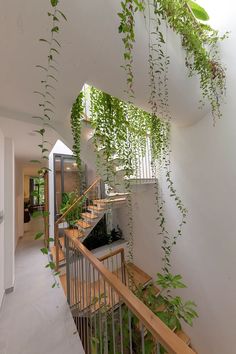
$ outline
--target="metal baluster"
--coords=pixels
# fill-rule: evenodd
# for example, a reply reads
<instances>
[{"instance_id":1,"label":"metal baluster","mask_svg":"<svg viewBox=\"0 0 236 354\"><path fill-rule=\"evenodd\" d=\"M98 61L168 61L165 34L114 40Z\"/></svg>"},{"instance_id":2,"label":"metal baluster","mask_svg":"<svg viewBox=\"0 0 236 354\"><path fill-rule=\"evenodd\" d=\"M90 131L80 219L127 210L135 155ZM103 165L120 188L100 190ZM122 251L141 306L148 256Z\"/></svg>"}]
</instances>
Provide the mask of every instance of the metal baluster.
<instances>
[{"instance_id":1,"label":"metal baluster","mask_svg":"<svg viewBox=\"0 0 236 354\"><path fill-rule=\"evenodd\" d=\"M144 326L142 323L141 328L141 340L142 350L142 354L145 354L145 345L144 330Z\"/></svg>"},{"instance_id":2,"label":"metal baluster","mask_svg":"<svg viewBox=\"0 0 236 354\"><path fill-rule=\"evenodd\" d=\"M120 334L121 350L121 354L125 353L124 352L123 341L123 325L122 310L122 301L119 297L119 311L120 327Z\"/></svg>"},{"instance_id":3,"label":"metal baluster","mask_svg":"<svg viewBox=\"0 0 236 354\"><path fill-rule=\"evenodd\" d=\"M89 335L88 321L89 315L90 305L89 300L89 288L91 284L89 282L88 264L88 261L86 257L85 260L85 269L86 289L86 331L87 349L87 353L89 354L90 350L89 351L90 346Z\"/></svg>"},{"instance_id":4,"label":"metal baluster","mask_svg":"<svg viewBox=\"0 0 236 354\"><path fill-rule=\"evenodd\" d=\"M98 299L99 311L99 334L100 350L100 354L103 354L103 350L102 335L102 324L101 307L101 285L100 274L98 271L98 279L99 295Z\"/></svg>"},{"instance_id":5,"label":"metal baluster","mask_svg":"<svg viewBox=\"0 0 236 354\"><path fill-rule=\"evenodd\" d=\"M130 354L133 354L132 341L132 329L131 316L130 309L128 309L128 320L129 334L130 350Z\"/></svg>"},{"instance_id":6,"label":"metal baluster","mask_svg":"<svg viewBox=\"0 0 236 354\"><path fill-rule=\"evenodd\" d=\"M116 344L115 331L115 327L114 310L115 305L114 296L114 292L112 288L110 289L111 291L111 298L112 314L112 328L113 344L113 350L114 354L116 354Z\"/></svg>"},{"instance_id":7,"label":"metal baluster","mask_svg":"<svg viewBox=\"0 0 236 354\"><path fill-rule=\"evenodd\" d=\"M70 255L69 244L69 240L65 235L65 239L66 255L66 281L67 297L67 301L70 307L71 298L70 300Z\"/></svg>"},{"instance_id":8,"label":"metal baluster","mask_svg":"<svg viewBox=\"0 0 236 354\"><path fill-rule=\"evenodd\" d=\"M86 338L86 333L84 320L85 308L85 297L84 280L84 256L82 256L81 264L82 264L81 270L82 272L82 314L81 321L82 319L83 336L83 344L85 348Z\"/></svg>"},{"instance_id":9,"label":"metal baluster","mask_svg":"<svg viewBox=\"0 0 236 354\"><path fill-rule=\"evenodd\" d=\"M96 298L95 284L96 282L95 272L95 268L93 266L93 277L94 289L93 293L94 301L94 336L96 341L95 344L95 349L97 354L97 339L98 341L97 334L97 327L96 318L97 314L96 310L97 300L95 300Z\"/></svg>"},{"instance_id":10,"label":"metal baluster","mask_svg":"<svg viewBox=\"0 0 236 354\"><path fill-rule=\"evenodd\" d=\"M160 354L161 352L161 348L160 343L157 342L156 347L156 354Z\"/></svg>"},{"instance_id":11,"label":"metal baluster","mask_svg":"<svg viewBox=\"0 0 236 354\"><path fill-rule=\"evenodd\" d=\"M83 326L81 321L82 317L82 310L83 312L82 303L82 297L83 299L82 292L82 263L81 265L82 256L80 252L79 254L79 305L80 309L79 314L80 333L81 339L83 338Z\"/></svg>"},{"instance_id":12,"label":"metal baluster","mask_svg":"<svg viewBox=\"0 0 236 354\"><path fill-rule=\"evenodd\" d=\"M108 354L108 333L107 316L107 311L108 313L107 304L107 295L106 284L105 280L103 280L104 284L104 303L105 319L105 341L104 350L104 354Z\"/></svg>"},{"instance_id":13,"label":"metal baluster","mask_svg":"<svg viewBox=\"0 0 236 354\"><path fill-rule=\"evenodd\" d=\"M92 343L92 284L94 288L94 283L92 283L92 279L91 274L91 265L88 261L88 272L89 290L89 322L88 326L90 330L89 343L91 349L91 347ZM91 350L90 348L90 352Z\"/></svg>"}]
</instances>

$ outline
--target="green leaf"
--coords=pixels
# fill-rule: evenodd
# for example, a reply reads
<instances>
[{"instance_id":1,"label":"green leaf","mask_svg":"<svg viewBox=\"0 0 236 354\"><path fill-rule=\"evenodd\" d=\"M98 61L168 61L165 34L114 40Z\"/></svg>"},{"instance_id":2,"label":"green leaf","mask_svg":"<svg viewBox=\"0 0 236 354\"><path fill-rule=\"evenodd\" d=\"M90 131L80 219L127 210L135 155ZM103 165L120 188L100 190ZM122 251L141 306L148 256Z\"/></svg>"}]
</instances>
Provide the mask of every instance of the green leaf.
<instances>
[{"instance_id":1,"label":"green leaf","mask_svg":"<svg viewBox=\"0 0 236 354\"><path fill-rule=\"evenodd\" d=\"M44 42L50 45L50 42L47 40L43 38L40 38L39 40L40 42Z\"/></svg>"},{"instance_id":2,"label":"green leaf","mask_svg":"<svg viewBox=\"0 0 236 354\"><path fill-rule=\"evenodd\" d=\"M58 26L54 26L51 30L51 32L55 32L58 33L59 31L59 27Z\"/></svg>"},{"instance_id":3,"label":"green leaf","mask_svg":"<svg viewBox=\"0 0 236 354\"><path fill-rule=\"evenodd\" d=\"M39 250L43 253L41 254L46 254L47 256L48 252L48 250L45 246L44 248L42 248Z\"/></svg>"},{"instance_id":4,"label":"green leaf","mask_svg":"<svg viewBox=\"0 0 236 354\"><path fill-rule=\"evenodd\" d=\"M46 71L47 71L49 70L45 67L41 65L36 65L36 68L38 68L42 69Z\"/></svg>"},{"instance_id":5,"label":"green leaf","mask_svg":"<svg viewBox=\"0 0 236 354\"><path fill-rule=\"evenodd\" d=\"M34 94L38 94L42 96L43 97L45 97L45 94L41 93L43 92L37 91L33 91Z\"/></svg>"},{"instance_id":6,"label":"green leaf","mask_svg":"<svg viewBox=\"0 0 236 354\"><path fill-rule=\"evenodd\" d=\"M49 262L45 267L45 268L49 268L53 270L57 267L56 266L54 262Z\"/></svg>"},{"instance_id":7,"label":"green leaf","mask_svg":"<svg viewBox=\"0 0 236 354\"><path fill-rule=\"evenodd\" d=\"M51 5L54 7L56 7L58 4L59 0L49 0L51 1Z\"/></svg>"},{"instance_id":8,"label":"green leaf","mask_svg":"<svg viewBox=\"0 0 236 354\"><path fill-rule=\"evenodd\" d=\"M43 235L44 237L44 233L43 232L40 232L36 233L34 240L35 238L35 240L40 239Z\"/></svg>"},{"instance_id":9,"label":"green leaf","mask_svg":"<svg viewBox=\"0 0 236 354\"><path fill-rule=\"evenodd\" d=\"M191 9L193 13L196 18L202 21L207 21L209 20L209 16L205 9L199 5L194 1L188 0L188 4Z\"/></svg>"},{"instance_id":10,"label":"green leaf","mask_svg":"<svg viewBox=\"0 0 236 354\"><path fill-rule=\"evenodd\" d=\"M45 129L43 128L39 130L35 130L33 131L41 135L42 137L44 135L45 131Z\"/></svg>"},{"instance_id":11,"label":"green leaf","mask_svg":"<svg viewBox=\"0 0 236 354\"><path fill-rule=\"evenodd\" d=\"M62 16L65 21L67 21L67 19L63 12L59 10L56 11L59 12L61 16Z\"/></svg>"}]
</instances>

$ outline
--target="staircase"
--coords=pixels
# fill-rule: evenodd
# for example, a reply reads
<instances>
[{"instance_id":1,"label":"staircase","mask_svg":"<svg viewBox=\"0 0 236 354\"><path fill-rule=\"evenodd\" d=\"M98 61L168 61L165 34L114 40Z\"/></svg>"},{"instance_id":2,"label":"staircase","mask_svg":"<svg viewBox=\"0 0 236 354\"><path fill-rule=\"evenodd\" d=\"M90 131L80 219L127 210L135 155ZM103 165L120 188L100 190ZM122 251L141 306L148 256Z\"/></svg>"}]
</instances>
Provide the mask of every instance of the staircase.
<instances>
[{"instance_id":1,"label":"staircase","mask_svg":"<svg viewBox=\"0 0 236 354\"><path fill-rule=\"evenodd\" d=\"M99 177L83 194L82 196L78 198L64 214L56 221L54 229L55 229L55 243L50 249L52 259L56 264L58 268L65 265L64 240L64 236L71 236L82 241L86 239L102 218L109 212L116 208L119 208L125 205L127 200L127 194L118 193L113 193L113 195L106 197L108 198L98 199L97 196L97 187L100 181ZM66 217L68 213L76 207L81 200L83 201L83 199L86 199L81 207L83 212L81 214L81 218L77 220L72 228L68 228L65 222ZM59 231L63 230L63 236L59 237ZM92 193L93 197L95 195L95 199L90 199L89 197Z\"/></svg>"},{"instance_id":2,"label":"staircase","mask_svg":"<svg viewBox=\"0 0 236 354\"><path fill-rule=\"evenodd\" d=\"M80 241L70 236L65 236L66 244L65 244L67 260L66 274L60 275L60 280L70 306L72 314L80 335L83 345L86 354L105 353L131 353L150 354L154 353L185 354L197 354L191 348L191 342L189 336L182 330L170 329L134 295L137 288L142 292L143 296L148 296L148 288L158 298L160 291L154 284L152 277L133 263L125 261L124 249L120 248L97 259L94 255L83 246ZM158 311L164 311L163 307L159 306ZM124 341L124 347L120 344Z\"/></svg>"}]
</instances>

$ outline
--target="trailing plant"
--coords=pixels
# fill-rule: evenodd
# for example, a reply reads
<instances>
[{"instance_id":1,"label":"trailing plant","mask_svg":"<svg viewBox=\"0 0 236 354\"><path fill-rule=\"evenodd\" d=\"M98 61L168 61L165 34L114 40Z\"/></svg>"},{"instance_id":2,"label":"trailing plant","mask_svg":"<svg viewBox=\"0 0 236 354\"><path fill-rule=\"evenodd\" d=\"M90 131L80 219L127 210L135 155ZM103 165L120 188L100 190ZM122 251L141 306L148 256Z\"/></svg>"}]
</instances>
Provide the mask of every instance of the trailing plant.
<instances>
[{"instance_id":1,"label":"trailing plant","mask_svg":"<svg viewBox=\"0 0 236 354\"><path fill-rule=\"evenodd\" d=\"M81 214L83 210L83 206L87 198L85 195L81 200L81 201L77 203L73 209L65 216L65 219L67 223L69 228L73 228L76 224L78 220L82 219ZM77 195L74 191L69 193L63 193L62 196L62 203L60 207L60 211L63 215L71 206L75 201L77 199Z\"/></svg>"},{"instance_id":2,"label":"trailing plant","mask_svg":"<svg viewBox=\"0 0 236 354\"><path fill-rule=\"evenodd\" d=\"M220 61L217 45L219 41L223 40L227 35L220 36L218 32L201 21L207 21L209 17L205 10L194 1L188 0L144 0L142 1L134 0L128 1L121 1L121 12L117 13L120 19L119 32L122 33L122 39L124 46L124 69L126 73L127 81L127 91L134 95L133 84L134 86L133 63L133 50L135 39L135 12L140 11L146 16L146 12L148 12L148 18L149 22L155 21L152 27L149 26L149 36L156 35L157 43L165 43L163 29L167 24L175 32L181 36L182 41L182 45L186 52L186 65L189 70L190 77L196 72L200 77L200 84L203 97L202 104L206 98L210 103L214 120L221 117L220 105L225 91L225 70ZM155 48L158 52L161 61L160 54L163 55L163 51ZM155 77L158 77L160 71L155 71ZM149 42L149 50L154 45ZM150 62L150 53L148 59ZM146 11L148 7L149 11Z\"/></svg>"},{"instance_id":3,"label":"trailing plant","mask_svg":"<svg viewBox=\"0 0 236 354\"><path fill-rule=\"evenodd\" d=\"M78 96L72 107L71 114L71 126L74 144L73 145L73 152L76 159L77 166L79 171L81 172L81 165L80 148L81 128L81 121L83 117L84 111L83 99L84 97L83 91L81 91L81 92Z\"/></svg>"},{"instance_id":4,"label":"trailing plant","mask_svg":"<svg viewBox=\"0 0 236 354\"><path fill-rule=\"evenodd\" d=\"M49 19L51 20L50 34L48 38L39 38L40 43L46 45L48 49L47 54L47 59L45 65L36 65L36 68L42 72L42 78L40 82L41 88L33 92L39 97L39 114L32 118L40 121L41 128L34 131L40 136L40 143L38 144L41 154L41 160L31 160L32 163L36 163L40 165L38 172L39 177L44 177L45 172L49 171L48 164L48 157L50 142L46 140L46 134L47 128L51 126L51 123L55 114L55 95L57 79L56 75L58 71L57 64L57 58L60 53L61 44L58 39L58 35L60 31L62 21L67 21L66 17L59 7L59 0L50 0L50 9L47 14ZM34 217L43 217L44 223L44 229L49 226L44 222L49 215L49 211L42 211L35 214ZM52 270L55 277L60 273L56 271L56 267L55 263L50 261L46 266ZM35 239L44 238L44 231L40 231L35 234ZM48 254L49 250L48 247L43 247L40 251L44 254ZM54 238L49 238L49 242L53 242ZM58 285L56 280L52 287Z\"/></svg>"}]
</instances>

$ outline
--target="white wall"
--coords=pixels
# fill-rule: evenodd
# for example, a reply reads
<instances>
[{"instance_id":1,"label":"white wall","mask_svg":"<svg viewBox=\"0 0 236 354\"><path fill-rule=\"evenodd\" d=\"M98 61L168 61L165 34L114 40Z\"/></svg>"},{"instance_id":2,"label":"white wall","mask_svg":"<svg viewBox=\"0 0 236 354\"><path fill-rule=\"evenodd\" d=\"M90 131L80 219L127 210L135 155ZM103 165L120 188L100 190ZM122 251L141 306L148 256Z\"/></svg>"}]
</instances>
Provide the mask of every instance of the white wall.
<instances>
[{"instance_id":1,"label":"white wall","mask_svg":"<svg viewBox=\"0 0 236 354\"><path fill-rule=\"evenodd\" d=\"M15 164L15 246L16 246L19 239L19 238L23 236L24 232L24 179L23 168L22 164L18 161L16 159Z\"/></svg>"},{"instance_id":2,"label":"white wall","mask_svg":"<svg viewBox=\"0 0 236 354\"><path fill-rule=\"evenodd\" d=\"M4 188L4 204L5 208L4 212L5 216L4 227L4 237L5 235L4 250L5 257L4 282L5 290L9 290L13 289L15 277L15 166L14 149L14 145L12 139L5 137L5 150L4 173L4 181L5 179Z\"/></svg>"},{"instance_id":3,"label":"white wall","mask_svg":"<svg viewBox=\"0 0 236 354\"><path fill-rule=\"evenodd\" d=\"M4 212L4 138L2 133L0 129L0 213ZM5 288L4 287L4 222L0 223L0 307L2 302Z\"/></svg>"},{"instance_id":4,"label":"white wall","mask_svg":"<svg viewBox=\"0 0 236 354\"><path fill-rule=\"evenodd\" d=\"M235 351L236 295L236 167L235 159L236 151L236 122L235 118L236 106L236 70L235 66L236 58L236 35L235 26L228 26L231 31L230 38L222 45L222 56L227 67L227 96L222 119L213 127L211 114L196 124L190 127L172 127L172 168L175 185L189 211L187 223L183 236L179 239L172 258L173 272L182 274L189 288L179 292L185 299L194 299L198 305L199 318L195 322L193 328L187 327L186 331L191 336L193 344L197 351L202 354L230 354ZM160 269L160 238L158 234L158 226L154 220L155 208L152 202L152 186L139 188L134 200L135 262L154 276ZM177 229L178 213L171 200L167 200L166 213L171 231ZM167 193L164 179L160 183L164 189L164 193Z\"/></svg>"}]
</instances>

